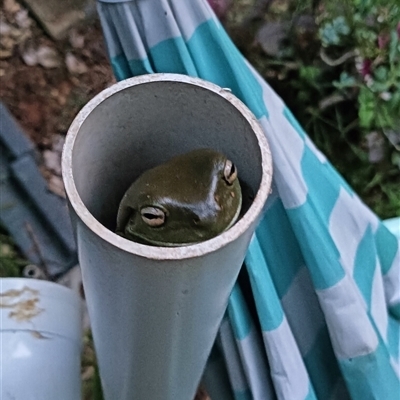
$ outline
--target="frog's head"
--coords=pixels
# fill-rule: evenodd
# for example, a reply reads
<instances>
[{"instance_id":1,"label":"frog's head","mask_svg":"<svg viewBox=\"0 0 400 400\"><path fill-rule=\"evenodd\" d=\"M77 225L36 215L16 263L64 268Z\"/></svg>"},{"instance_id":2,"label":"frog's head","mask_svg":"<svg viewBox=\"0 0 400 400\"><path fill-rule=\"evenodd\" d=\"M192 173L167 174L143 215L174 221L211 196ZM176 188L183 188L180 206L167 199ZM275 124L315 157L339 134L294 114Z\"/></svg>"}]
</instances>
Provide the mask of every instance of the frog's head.
<instances>
[{"instance_id":1,"label":"frog's head","mask_svg":"<svg viewBox=\"0 0 400 400\"><path fill-rule=\"evenodd\" d=\"M130 187L125 194L120 204L117 219L117 233L131 240L146 244L160 246L179 246L197 243L214 237L231 227L237 219L241 210L242 198L241 191L236 169L233 163L222 154L210 149L199 149L173 158L166 163L149 170L142 174Z\"/></svg>"}]
</instances>

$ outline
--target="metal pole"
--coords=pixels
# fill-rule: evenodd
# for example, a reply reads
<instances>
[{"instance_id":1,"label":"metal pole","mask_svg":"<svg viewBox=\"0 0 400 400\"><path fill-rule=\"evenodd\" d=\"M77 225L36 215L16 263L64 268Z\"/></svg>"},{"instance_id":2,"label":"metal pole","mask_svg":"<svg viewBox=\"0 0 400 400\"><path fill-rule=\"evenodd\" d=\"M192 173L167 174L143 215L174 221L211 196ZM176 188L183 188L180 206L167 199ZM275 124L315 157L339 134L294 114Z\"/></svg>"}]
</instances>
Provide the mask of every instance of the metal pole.
<instances>
[{"instance_id":1,"label":"metal pole","mask_svg":"<svg viewBox=\"0 0 400 400\"><path fill-rule=\"evenodd\" d=\"M83 108L70 127L63 152L63 176L72 216L86 296L105 400L188 400L193 398L228 302L229 295L235 282L251 238L270 190L272 166L268 144L257 120L243 104L228 91L203 80L175 74L153 74L129 79L118 83L100 93ZM217 237L199 244L174 248L153 247L131 242L113 233L119 201L131 182L144 171L184 152L205 146L225 153L237 165L240 178L250 186L256 195L245 215L230 229Z\"/></svg>"}]
</instances>

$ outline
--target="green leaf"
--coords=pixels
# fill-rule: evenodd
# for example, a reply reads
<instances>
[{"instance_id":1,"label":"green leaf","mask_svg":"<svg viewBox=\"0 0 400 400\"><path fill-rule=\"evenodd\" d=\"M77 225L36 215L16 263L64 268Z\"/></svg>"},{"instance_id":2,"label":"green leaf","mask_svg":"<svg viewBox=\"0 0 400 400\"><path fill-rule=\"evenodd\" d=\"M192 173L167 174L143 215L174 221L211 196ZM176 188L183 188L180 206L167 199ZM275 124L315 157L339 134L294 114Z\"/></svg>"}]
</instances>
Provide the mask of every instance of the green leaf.
<instances>
[{"instance_id":1,"label":"green leaf","mask_svg":"<svg viewBox=\"0 0 400 400\"><path fill-rule=\"evenodd\" d=\"M388 68L382 65L383 66L380 66L374 70L374 77L380 81L384 81L388 79Z\"/></svg>"},{"instance_id":2,"label":"green leaf","mask_svg":"<svg viewBox=\"0 0 400 400\"><path fill-rule=\"evenodd\" d=\"M326 23L321 29L320 27L319 33L321 40L323 46L327 47L330 45L335 45L339 44L340 40L339 36L335 30L331 23Z\"/></svg>"},{"instance_id":3,"label":"green leaf","mask_svg":"<svg viewBox=\"0 0 400 400\"><path fill-rule=\"evenodd\" d=\"M312 66L302 66L299 71L300 75L301 78L307 81L311 81L313 82L318 79L321 73L321 72L320 68Z\"/></svg>"},{"instance_id":4,"label":"green leaf","mask_svg":"<svg viewBox=\"0 0 400 400\"><path fill-rule=\"evenodd\" d=\"M382 83L377 81L373 81L369 87L370 90L375 93L379 93L377 94L384 92L388 90L390 86L390 82L389 81L385 81Z\"/></svg>"},{"instance_id":5,"label":"green leaf","mask_svg":"<svg viewBox=\"0 0 400 400\"><path fill-rule=\"evenodd\" d=\"M346 35L350 33L350 29L344 17L342 16L340 16L336 18L332 21L333 30L334 29L336 33L342 35Z\"/></svg>"},{"instance_id":6,"label":"green leaf","mask_svg":"<svg viewBox=\"0 0 400 400\"><path fill-rule=\"evenodd\" d=\"M334 81L333 83L334 87L338 88L339 89L349 88L352 87L357 86L357 82L355 78L344 71L340 75L339 81Z\"/></svg>"},{"instance_id":7,"label":"green leaf","mask_svg":"<svg viewBox=\"0 0 400 400\"><path fill-rule=\"evenodd\" d=\"M399 170L400 168L400 153L398 152L393 152L391 157L391 161L393 165L395 165Z\"/></svg>"},{"instance_id":8,"label":"green leaf","mask_svg":"<svg viewBox=\"0 0 400 400\"><path fill-rule=\"evenodd\" d=\"M338 16L330 22L325 23L320 29L319 32L322 44L326 47L330 45L338 45L340 42L341 36L347 36L350 32L350 28L343 16Z\"/></svg>"},{"instance_id":9,"label":"green leaf","mask_svg":"<svg viewBox=\"0 0 400 400\"><path fill-rule=\"evenodd\" d=\"M375 116L375 111L376 103L374 95L369 89L365 87L361 87L358 99L359 103L359 114L360 126L367 129L371 129L372 128Z\"/></svg>"},{"instance_id":10,"label":"green leaf","mask_svg":"<svg viewBox=\"0 0 400 400\"><path fill-rule=\"evenodd\" d=\"M391 64L395 62L396 58L399 59L400 53L399 39L396 30L393 30L390 35L389 54L389 60Z\"/></svg>"}]
</instances>

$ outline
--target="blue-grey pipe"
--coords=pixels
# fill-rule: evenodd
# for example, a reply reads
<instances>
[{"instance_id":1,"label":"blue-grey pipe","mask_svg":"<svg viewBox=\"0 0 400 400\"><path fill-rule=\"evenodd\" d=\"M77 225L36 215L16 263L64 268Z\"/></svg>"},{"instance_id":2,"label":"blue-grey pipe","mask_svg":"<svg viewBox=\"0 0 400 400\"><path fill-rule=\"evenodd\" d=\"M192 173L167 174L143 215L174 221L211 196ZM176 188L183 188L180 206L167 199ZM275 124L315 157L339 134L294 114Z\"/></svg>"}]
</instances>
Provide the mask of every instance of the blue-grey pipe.
<instances>
[{"instance_id":1,"label":"blue-grey pipe","mask_svg":"<svg viewBox=\"0 0 400 400\"><path fill-rule=\"evenodd\" d=\"M100 93L82 109L72 124L67 135L62 162L63 176L78 247L78 252L105 400L186 400L193 398L227 305L228 299L243 261L250 240L261 214L271 186L272 164L267 140L257 120L247 107L227 90L202 80L176 74L154 74L132 78L118 83ZM231 228L217 237L199 244L173 248L147 246L129 241L113 233L118 205L126 189L142 172L179 154L201 147L209 147L223 152L236 164L241 178L254 190L255 198L244 216Z\"/></svg>"}]
</instances>

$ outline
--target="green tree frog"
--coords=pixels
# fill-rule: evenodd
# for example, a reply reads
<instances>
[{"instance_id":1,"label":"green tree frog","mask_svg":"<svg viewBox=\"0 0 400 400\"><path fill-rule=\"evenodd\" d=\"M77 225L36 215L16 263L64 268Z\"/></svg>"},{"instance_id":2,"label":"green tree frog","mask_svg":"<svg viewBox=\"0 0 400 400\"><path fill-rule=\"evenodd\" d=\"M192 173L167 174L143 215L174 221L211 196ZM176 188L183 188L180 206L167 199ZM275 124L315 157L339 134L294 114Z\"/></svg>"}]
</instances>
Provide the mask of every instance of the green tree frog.
<instances>
[{"instance_id":1,"label":"green tree frog","mask_svg":"<svg viewBox=\"0 0 400 400\"><path fill-rule=\"evenodd\" d=\"M222 154L211 149L199 149L172 158L167 162L144 172L128 189L122 199L118 211L116 232L127 239L144 244L168 247L184 246L201 242L214 237L228 229L235 223L239 216L242 204L242 195L236 168L234 164Z\"/></svg>"}]
</instances>

